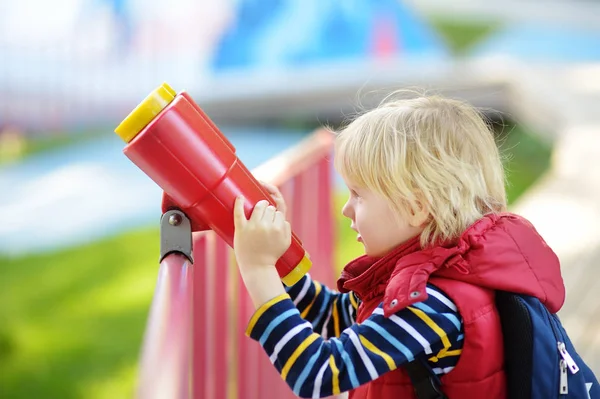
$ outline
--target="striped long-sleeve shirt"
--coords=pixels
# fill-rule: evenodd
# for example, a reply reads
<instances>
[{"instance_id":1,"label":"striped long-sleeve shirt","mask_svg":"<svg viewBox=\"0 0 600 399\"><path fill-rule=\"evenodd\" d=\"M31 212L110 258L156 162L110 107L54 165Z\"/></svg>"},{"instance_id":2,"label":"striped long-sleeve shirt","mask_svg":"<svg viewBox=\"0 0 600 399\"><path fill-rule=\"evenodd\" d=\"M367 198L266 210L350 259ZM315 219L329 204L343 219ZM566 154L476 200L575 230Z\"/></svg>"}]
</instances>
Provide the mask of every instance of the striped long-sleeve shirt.
<instances>
[{"instance_id":1,"label":"striped long-sleeve shirt","mask_svg":"<svg viewBox=\"0 0 600 399\"><path fill-rule=\"evenodd\" d=\"M314 331L320 333L324 338L335 337L339 337L342 331L356 322L355 318L360 301L353 292L343 294L331 290L317 281L313 281L308 273L297 283L291 287L286 287L286 291L290 296L294 304L300 312L302 318L312 323Z\"/></svg>"},{"instance_id":2,"label":"striped long-sleeve shirt","mask_svg":"<svg viewBox=\"0 0 600 399\"><path fill-rule=\"evenodd\" d=\"M283 378L298 396L318 398L325 397L347 391L373 380L421 355L426 355L436 374L448 373L455 365L461 351L463 339L462 321L454 304L438 289L431 285L427 286L428 299L401 310L388 318L384 317L381 303L362 324L356 324L355 316L359 301L353 293L341 294L333 291L306 276L284 294L271 300L259 308L250 320L246 334L260 343Z\"/></svg>"}]
</instances>

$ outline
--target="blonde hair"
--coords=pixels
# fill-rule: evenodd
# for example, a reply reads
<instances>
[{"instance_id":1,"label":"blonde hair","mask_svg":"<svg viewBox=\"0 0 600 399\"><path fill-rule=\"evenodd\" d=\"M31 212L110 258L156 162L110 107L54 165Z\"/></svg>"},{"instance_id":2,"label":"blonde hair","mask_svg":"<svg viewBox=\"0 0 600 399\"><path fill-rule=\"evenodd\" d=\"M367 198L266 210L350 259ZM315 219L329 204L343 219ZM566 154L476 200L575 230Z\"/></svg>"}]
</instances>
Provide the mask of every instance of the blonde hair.
<instances>
[{"instance_id":1,"label":"blonde hair","mask_svg":"<svg viewBox=\"0 0 600 399\"><path fill-rule=\"evenodd\" d=\"M420 239L423 247L442 241L456 239L467 227L486 214L505 211L506 206L505 177L501 157L492 132L480 113L465 102L434 95L407 99L386 98L378 107L361 115L336 135L335 169L348 181L373 191L389 200L393 208L403 215L424 205L430 215Z\"/></svg>"}]
</instances>

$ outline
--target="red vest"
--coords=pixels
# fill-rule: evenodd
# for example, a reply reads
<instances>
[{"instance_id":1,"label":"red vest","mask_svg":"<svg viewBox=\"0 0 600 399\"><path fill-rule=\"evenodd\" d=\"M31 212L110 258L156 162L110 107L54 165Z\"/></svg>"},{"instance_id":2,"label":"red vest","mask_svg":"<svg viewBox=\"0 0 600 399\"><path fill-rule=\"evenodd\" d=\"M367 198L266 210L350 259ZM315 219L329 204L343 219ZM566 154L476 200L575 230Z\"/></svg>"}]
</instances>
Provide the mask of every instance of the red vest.
<instances>
[{"instance_id":1,"label":"red vest","mask_svg":"<svg viewBox=\"0 0 600 399\"><path fill-rule=\"evenodd\" d=\"M441 378L443 392L451 399L481 398L484 391L487 399L506 399L505 377L503 366L503 343L499 318L494 302L494 290L504 290L538 297L553 312L557 312L564 302L565 292L558 259L528 221L515 214L488 215L469 227L454 244L420 250L416 238L402 245L383 258L360 257L346 266L338 283L341 292L354 291L362 302L358 311L357 323L363 322L382 301L385 317L417 302L427 298L425 287L428 281L441 289L452 299L463 319L465 339L459 361L452 371ZM350 392L350 399L411 399L416 397L407 374L400 368Z\"/></svg>"}]
</instances>

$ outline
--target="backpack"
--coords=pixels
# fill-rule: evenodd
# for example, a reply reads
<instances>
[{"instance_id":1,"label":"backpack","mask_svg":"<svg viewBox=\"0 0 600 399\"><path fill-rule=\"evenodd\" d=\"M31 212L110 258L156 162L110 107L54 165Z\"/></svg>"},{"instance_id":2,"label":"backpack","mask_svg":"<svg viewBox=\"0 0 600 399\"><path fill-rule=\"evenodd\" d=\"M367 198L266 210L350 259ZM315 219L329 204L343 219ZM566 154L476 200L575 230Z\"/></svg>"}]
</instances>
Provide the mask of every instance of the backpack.
<instances>
[{"instance_id":1,"label":"backpack","mask_svg":"<svg viewBox=\"0 0 600 399\"><path fill-rule=\"evenodd\" d=\"M500 317L503 335L507 384L507 398L515 399L600 399L600 386L594 374L577 353L557 315L551 314L538 299L530 296L498 291L496 295L496 303ZM443 393L443 386L425 359L416 359L405 366L418 399L448 399Z\"/></svg>"}]
</instances>

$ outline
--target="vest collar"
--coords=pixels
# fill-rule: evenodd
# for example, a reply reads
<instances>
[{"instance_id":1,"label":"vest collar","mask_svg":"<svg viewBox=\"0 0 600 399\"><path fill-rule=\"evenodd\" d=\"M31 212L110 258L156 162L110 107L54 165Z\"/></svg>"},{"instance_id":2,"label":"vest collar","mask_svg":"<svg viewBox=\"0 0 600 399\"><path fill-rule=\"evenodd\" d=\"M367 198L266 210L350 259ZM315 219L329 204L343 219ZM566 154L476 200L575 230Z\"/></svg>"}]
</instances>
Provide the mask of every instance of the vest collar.
<instances>
[{"instance_id":1,"label":"vest collar","mask_svg":"<svg viewBox=\"0 0 600 399\"><path fill-rule=\"evenodd\" d=\"M354 291L362 301L383 299L383 309L386 317L413 303L427 299L426 285L430 275L461 281L489 289L512 292L537 297L554 313L559 311L564 301L565 291L558 258L527 220L514 214L504 213L486 215L467 228L456 241L434 246L421 250L416 237L399 246L386 256L379 258L363 256L349 263L338 281L339 292Z\"/></svg>"},{"instance_id":2,"label":"vest collar","mask_svg":"<svg viewBox=\"0 0 600 399\"><path fill-rule=\"evenodd\" d=\"M337 283L338 290L343 293L353 291L361 301L366 301L376 296L380 296L385 289L399 259L409 254L416 252L420 250L419 236L416 236L401 244L385 256L381 257L372 257L364 255L352 261L345 266Z\"/></svg>"}]
</instances>

